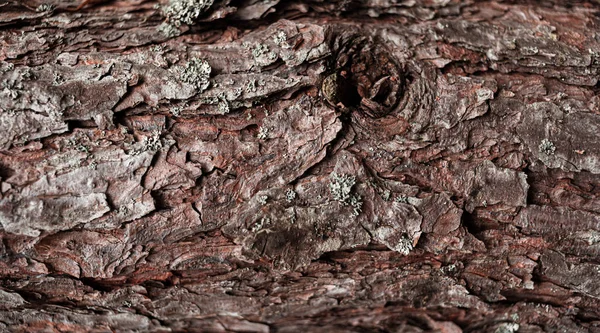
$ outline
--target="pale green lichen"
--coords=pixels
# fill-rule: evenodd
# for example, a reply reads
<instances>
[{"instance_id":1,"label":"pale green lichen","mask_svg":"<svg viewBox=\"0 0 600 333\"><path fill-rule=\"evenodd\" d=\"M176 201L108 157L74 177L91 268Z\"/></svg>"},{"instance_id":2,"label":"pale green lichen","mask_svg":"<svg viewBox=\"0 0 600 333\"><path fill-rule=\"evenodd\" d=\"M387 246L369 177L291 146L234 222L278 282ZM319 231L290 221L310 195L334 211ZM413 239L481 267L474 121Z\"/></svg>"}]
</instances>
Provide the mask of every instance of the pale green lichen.
<instances>
[{"instance_id":1,"label":"pale green lichen","mask_svg":"<svg viewBox=\"0 0 600 333\"><path fill-rule=\"evenodd\" d=\"M335 172L331 174L329 186L330 191L332 195L333 199L338 201L345 205L349 205L353 207L352 216L357 217L362 210L362 199L360 195L351 193L353 187L356 183L355 177L353 176L343 174L339 175Z\"/></svg>"},{"instance_id":2,"label":"pale green lichen","mask_svg":"<svg viewBox=\"0 0 600 333\"><path fill-rule=\"evenodd\" d=\"M176 37L180 35L181 31L175 26L174 25L167 22L164 22L157 27L157 30L163 35L168 38Z\"/></svg>"},{"instance_id":3,"label":"pale green lichen","mask_svg":"<svg viewBox=\"0 0 600 333\"><path fill-rule=\"evenodd\" d=\"M264 44L259 44L261 43L257 44L256 44L252 51L252 54L254 58L258 58L270 51L269 50L268 46Z\"/></svg>"},{"instance_id":4,"label":"pale green lichen","mask_svg":"<svg viewBox=\"0 0 600 333\"><path fill-rule=\"evenodd\" d=\"M356 181L354 176L346 175L345 174L339 175L335 172L331 174L331 179L329 184L329 188L334 200L339 201L343 203L347 203L351 196L352 187L355 185Z\"/></svg>"},{"instance_id":5,"label":"pale green lichen","mask_svg":"<svg viewBox=\"0 0 600 333\"><path fill-rule=\"evenodd\" d=\"M391 197L391 191L389 190L384 190L381 194L382 199L385 201L389 201Z\"/></svg>"},{"instance_id":6,"label":"pale green lichen","mask_svg":"<svg viewBox=\"0 0 600 333\"><path fill-rule=\"evenodd\" d=\"M54 73L53 78L53 82L51 83L55 86L63 84L66 81L60 73Z\"/></svg>"},{"instance_id":7,"label":"pale green lichen","mask_svg":"<svg viewBox=\"0 0 600 333\"><path fill-rule=\"evenodd\" d=\"M146 151L156 151L162 148L162 144L160 140L160 134L158 133L154 133L153 136L149 137L145 137L142 142L142 145Z\"/></svg>"},{"instance_id":8,"label":"pale green lichen","mask_svg":"<svg viewBox=\"0 0 600 333\"><path fill-rule=\"evenodd\" d=\"M404 255L408 255L413 248L412 240L405 234L404 234L394 249L398 252Z\"/></svg>"},{"instance_id":9,"label":"pale green lichen","mask_svg":"<svg viewBox=\"0 0 600 333\"><path fill-rule=\"evenodd\" d=\"M117 215L122 216L127 216L130 212L129 208L125 205L121 206L120 206L117 211Z\"/></svg>"},{"instance_id":10,"label":"pale green lichen","mask_svg":"<svg viewBox=\"0 0 600 333\"><path fill-rule=\"evenodd\" d=\"M229 99L234 100L238 98L243 94L243 90L242 87L235 87L237 88L233 89L233 96Z\"/></svg>"},{"instance_id":11,"label":"pale green lichen","mask_svg":"<svg viewBox=\"0 0 600 333\"><path fill-rule=\"evenodd\" d=\"M181 72L180 79L184 82L195 86L199 94L208 88L210 84L209 79L211 72L211 67L209 63L205 60L196 58L192 58L183 68Z\"/></svg>"},{"instance_id":12,"label":"pale green lichen","mask_svg":"<svg viewBox=\"0 0 600 333\"><path fill-rule=\"evenodd\" d=\"M3 61L0 61L0 73L4 73L9 72L13 70L14 70L14 64Z\"/></svg>"},{"instance_id":13,"label":"pale green lichen","mask_svg":"<svg viewBox=\"0 0 600 333\"><path fill-rule=\"evenodd\" d=\"M256 92L257 88L256 82L257 83L255 79L251 79L248 83L246 87L246 91L249 92Z\"/></svg>"},{"instance_id":14,"label":"pale green lichen","mask_svg":"<svg viewBox=\"0 0 600 333\"><path fill-rule=\"evenodd\" d=\"M18 91L17 90L9 89L5 88L4 90L9 97L14 100L14 99L18 99L18 98L20 95Z\"/></svg>"},{"instance_id":15,"label":"pale green lichen","mask_svg":"<svg viewBox=\"0 0 600 333\"><path fill-rule=\"evenodd\" d=\"M260 44L256 44L252 50L252 54L256 61L260 58L264 56L265 56L270 60L275 60L277 57L277 53L270 51L269 47L267 45L259 43Z\"/></svg>"},{"instance_id":16,"label":"pale green lichen","mask_svg":"<svg viewBox=\"0 0 600 333\"><path fill-rule=\"evenodd\" d=\"M495 333L513 333L518 331L520 326L516 323L503 323L499 325L494 332Z\"/></svg>"},{"instance_id":17,"label":"pale green lichen","mask_svg":"<svg viewBox=\"0 0 600 333\"><path fill-rule=\"evenodd\" d=\"M262 230L266 225L270 224L271 220L267 217L263 217L260 221L256 222L251 229L252 232L257 232Z\"/></svg>"},{"instance_id":18,"label":"pale green lichen","mask_svg":"<svg viewBox=\"0 0 600 333\"><path fill-rule=\"evenodd\" d=\"M35 78L35 74L33 72L30 68L26 68L21 72L21 76L20 74L22 80L31 80Z\"/></svg>"},{"instance_id":19,"label":"pale green lichen","mask_svg":"<svg viewBox=\"0 0 600 333\"><path fill-rule=\"evenodd\" d=\"M264 127L261 127L257 136L258 139L265 140L267 139L269 135L269 131L268 128Z\"/></svg>"},{"instance_id":20,"label":"pale green lichen","mask_svg":"<svg viewBox=\"0 0 600 333\"><path fill-rule=\"evenodd\" d=\"M230 109L229 102L228 104L227 100L220 100L218 104L217 103L217 108L218 112L222 114L226 114L229 113Z\"/></svg>"},{"instance_id":21,"label":"pale green lichen","mask_svg":"<svg viewBox=\"0 0 600 333\"><path fill-rule=\"evenodd\" d=\"M440 268L440 271L445 274L450 274L457 271L458 268L456 264L450 264L446 266Z\"/></svg>"},{"instance_id":22,"label":"pale green lichen","mask_svg":"<svg viewBox=\"0 0 600 333\"><path fill-rule=\"evenodd\" d=\"M539 152L544 154L547 155L553 155L555 152L556 148L554 144L550 141L547 139L543 139L539 146L538 145Z\"/></svg>"},{"instance_id":23,"label":"pale green lichen","mask_svg":"<svg viewBox=\"0 0 600 333\"><path fill-rule=\"evenodd\" d=\"M36 9L37 12L44 12L53 10L55 8L54 5L50 4L49 4L43 3L45 4L40 4Z\"/></svg>"},{"instance_id":24,"label":"pale green lichen","mask_svg":"<svg viewBox=\"0 0 600 333\"><path fill-rule=\"evenodd\" d=\"M356 217L357 216L362 212L362 203L363 205L362 199L359 195L355 194L352 194L349 200L350 207L351 205L353 208L352 216Z\"/></svg>"},{"instance_id":25,"label":"pale green lichen","mask_svg":"<svg viewBox=\"0 0 600 333\"><path fill-rule=\"evenodd\" d=\"M170 22L177 27L183 23L189 25L194 24L198 18L210 8L213 4L215 0L170 0L168 5L163 10L169 21Z\"/></svg>"},{"instance_id":26,"label":"pale green lichen","mask_svg":"<svg viewBox=\"0 0 600 333\"><path fill-rule=\"evenodd\" d=\"M273 39L275 44L280 46L283 48L289 48L290 46L287 42L287 36L284 31L279 31L278 33L273 36Z\"/></svg>"},{"instance_id":27,"label":"pale green lichen","mask_svg":"<svg viewBox=\"0 0 600 333\"><path fill-rule=\"evenodd\" d=\"M293 189L288 189L286 192L286 199L288 202L292 202L296 197L297 194L296 193Z\"/></svg>"},{"instance_id":28,"label":"pale green lichen","mask_svg":"<svg viewBox=\"0 0 600 333\"><path fill-rule=\"evenodd\" d=\"M89 147L85 146L87 145L80 144L76 144L75 146L76 150L80 151L81 152L89 153L90 151Z\"/></svg>"},{"instance_id":29,"label":"pale green lichen","mask_svg":"<svg viewBox=\"0 0 600 333\"><path fill-rule=\"evenodd\" d=\"M128 154L132 156L136 156L141 154L147 151L157 151L162 148L162 143L160 139L160 132L154 132L152 136L148 137L144 137L140 143L134 148L130 150Z\"/></svg>"},{"instance_id":30,"label":"pale green lichen","mask_svg":"<svg viewBox=\"0 0 600 333\"><path fill-rule=\"evenodd\" d=\"M287 37L284 31L278 31L278 33L273 37L274 43L278 45L287 40Z\"/></svg>"},{"instance_id":31,"label":"pale green lichen","mask_svg":"<svg viewBox=\"0 0 600 333\"><path fill-rule=\"evenodd\" d=\"M215 96L211 96L209 97L204 97L199 99L199 102L203 104L215 105L219 103L219 98Z\"/></svg>"},{"instance_id":32,"label":"pale green lichen","mask_svg":"<svg viewBox=\"0 0 600 333\"><path fill-rule=\"evenodd\" d=\"M266 205L268 198L268 196L264 195L257 197L257 202L258 200L259 204L263 206Z\"/></svg>"},{"instance_id":33,"label":"pale green lichen","mask_svg":"<svg viewBox=\"0 0 600 333\"><path fill-rule=\"evenodd\" d=\"M171 108L170 112L173 116L178 117L181 115L181 111L184 109L180 106L176 106L172 108Z\"/></svg>"}]
</instances>

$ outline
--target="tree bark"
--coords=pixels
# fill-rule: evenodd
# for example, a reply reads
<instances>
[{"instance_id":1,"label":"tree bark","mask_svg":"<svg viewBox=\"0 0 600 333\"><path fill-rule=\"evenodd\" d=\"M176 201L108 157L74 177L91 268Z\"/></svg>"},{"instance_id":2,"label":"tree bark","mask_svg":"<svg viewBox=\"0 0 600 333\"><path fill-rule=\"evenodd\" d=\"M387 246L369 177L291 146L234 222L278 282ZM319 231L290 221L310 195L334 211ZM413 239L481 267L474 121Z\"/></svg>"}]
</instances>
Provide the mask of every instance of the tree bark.
<instances>
[{"instance_id":1,"label":"tree bark","mask_svg":"<svg viewBox=\"0 0 600 333\"><path fill-rule=\"evenodd\" d=\"M501 332L600 332L600 102L598 83L600 52L600 9L595 1L418 1L141 0L101 1L17 0L0 3L0 262L0 330L10 332Z\"/></svg>"}]
</instances>

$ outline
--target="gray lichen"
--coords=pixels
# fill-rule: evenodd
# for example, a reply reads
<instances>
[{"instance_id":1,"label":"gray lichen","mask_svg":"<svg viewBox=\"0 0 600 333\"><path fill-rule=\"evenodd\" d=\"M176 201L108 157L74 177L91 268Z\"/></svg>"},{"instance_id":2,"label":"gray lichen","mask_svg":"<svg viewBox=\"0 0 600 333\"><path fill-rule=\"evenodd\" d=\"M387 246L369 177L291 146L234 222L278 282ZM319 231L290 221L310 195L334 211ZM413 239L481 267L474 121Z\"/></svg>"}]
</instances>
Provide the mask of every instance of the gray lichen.
<instances>
[{"instance_id":1,"label":"gray lichen","mask_svg":"<svg viewBox=\"0 0 600 333\"><path fill-rule=\"evenodd\" d=\"M257 200L262 206L266 205L268 198L268 196L264 195L262 195L258 197Z\"/></svg>"},{"instance_id":2,"label":"gray lichen","mask_svg":"<svg viewBox=\"0 0 600 333\"><path fill-rule=\"evenodd\" d=\"M216 105L218 104L220 99L218 97L214 96L210 96L208 97L204 97L199 99L199 101L203 104Z\"/></svg>"},{"instance_id":3,"label":"gray lichen","mask_svg":"<svg viewBox=\"0 0 600 333\"><path fill-rule=\"evenodd\" d=\"M257 44L256 44L252 51L252 54L254 58L258 58L270 51L269 50L268 46L264 44L259 44L261 43Z\"/></svg>"},{"instance_id":4,"label":"gray lichen","mask_svg":"<svg viewBox=\"0 0 600 333\"><path fill-rule=\"evenodd\" d=\"M17 90L13 90L6 88L4 90L9 97L14 100L15 98L16 100L19 96L19 92Z\"/></svg>"},{"instance_id":5,"label":"gray lichen","mask_svg":"<svg viewBox=\"0 0 600 333\"><path fill-rule=\"evenodd\" d=\"M183 23L189 25L194 24L197 19L213 5L214 0L170 0L169 4L164 8L164 12L170 22L178 28Z\"/></svg>"},{"instance_id":6,"label":"gray lichen","mask_svg":"<svg viewBox=\"0 0 600 333\"><path fill-rule=\"evenodd\" d=\"M154 151L159 150L162 146L162 144L160 140L160 134L156 132L153 136L149 137L145 137L142 141L142 145L146 151Z\"/></svg>"},{"instance_id":7,"label":"gray lichen","mask_svg":"<svg viewBox=\"0 0 600 333\"><path fill-rule=\"evenodd\" d=\"M395 247L395 250L404 255L408 255L413 248L412 241L407 235L403 235L399 242L398 243Z\"/></svg>"},{"instance_id":8,"label":"gray lichen","mask_svg":"<svg viewBox=\"0 0 600 333\"><path fill-rule=\"evenodd\" d=\"M363 204L361 196L357 194L352 194L352 189L356 182L355 178L354 176L344 175L345 174L339 175L335 172L331 174L331 179L329 184L329 188L334 200L338 201L345 205L349 205L353 207L352 216L355 217L359 215L362 210L362 204Z\"/></svg>"},{"instance_id":9,"label":"gray lichen","mask_svg":"<svg viewBox=\"0 0 600 333\"><path fill-rule=\"evenodd\" d=\"M209 63L205 60L196 58L192 58L184 67L181 73L180 78L183 82L194 85L198 91L199 94L208 88L210 84L209 79L211 72L211 67Z\"/></svg>"},{"instance_id":10,"label":"gray lichen","mask_svg":"<svg viewBox=\"0 0 600 333\"><path fill-rule=\"evenodd\" d=\"M218 104L217 103L217 108L218 112L222 114L226 114L229 113L230 109L230 108L229 104L227 100L220 100Z\"/></svg>"},{"instance_id":11,"label":"gray lichen","mask_svg":"<svg viewBox=\"0 0 600 333\"><path fill-rule=\"evenodd\" d=\"M269 135L269 131L268 128L264 127L261 127L257 136L258 139L265 140L267 139Z\"/></svg>"},{"instance_id":12,"label":"gray lichen","mask_svg":"<svg viewBox=\"0 0 600 333\"><path fill-rule=\"evenodd\" d=\"M181 32L176 26L167 22L164 22L157 27L157 29L160 33L166 37L170 38L178 36L182 33Z\"/></svg>"},{"instance_id":13,"label":"gray lichen","mask_svg":"<svg viewBox=\"0 0 600 333\"><path fill-rule=\"evenodd\" d=\"M60 73L54 73L53 80L52 84L55 86L63 84L65 81L65 79L63 77Z\"/></svg>"},{"instance_id":14,"label":"gray lichen","mask_svg":"<svg viewBox=\"0 0 600 333\"><path fill-rule=\"evenodd\" d=\"M6 73L14 70L14 64L8 62L2 61L0 61L0 73Z\"/></svg>"},{"instance_id":15,"label":"gray lichen","mask_svg":"<svg viewBox=\"0 0 600 333\"><path fill-rule=\"evenodd\" d=\"M544 154L547 155L553 155L555 152L556 148L554 144L550 141L547 139L543 139L539 146L538 145L539 152Z\"/></svg>"},{"instance_id":16,"label":"gray lichen","mask_svg":"<svg viewBox=\"0 0 600 333\"><path fill-rule=\"evenodd\" d=\"M286 192L286 200L289 202L293 201L296 197L297 194L296 193L293 189L288 189Z\"/></svg>"},{"instance_id":17,"label":"gray lichen","mask_svg":"<svg viewBox=\"0 0 600 333\"><path fill-rule=\"evenodd\" d=\"M389 190L384 190L381 194L382 199L385 201L389 201L391 196L391 191Z\"/></svg>"},{"instance_id":18,"label":"gray lichen","mask_svg":"<svg viewBox=\"0 0 600 333\"><path fill-rule=\"evenodd\" d=\"M518 331L520 326L519 324L515 323L503 323L499 325L494 332L497 333L513 333Z\"/></svg>"},{"instance_id":19,"label":"gray lichen","mask_svg":"<svg viewBox=\"0 0 600 333\"><path fill-rule=\"evenodd\" d=\"M45 3L44 4L40 4L36 9L37 12L44 12L53 10L55 8L54 5Z\"/></svg>"},{"instance_id":20,"label":"gray lichen","mask_svg":"<svg viewBox=\"0 0 600 333\"><path fill-rule=\"evenodd\" d=\"M288 43L287 42L287 36L284 31L279 31L273 38L275 44L280 46L283 48L288 48L290 47Z\"/></svg>"},{"instance_id":21,"label":"gray lichen","mask_svg":"<svg viewBox=\"0 0 600 333\"><path fill-rule=\"evenodd\" d=\"M246 91L249 92L256 92L257 88L256 82L257 83L255 79L251 79L248 83L246 87Z\"/></svg>"},{"instance_id":22,"label":"gray lichen","mask_svg":"<svg viewBox=\"0 0 600 333\"><path fill-rule=\"evenodd\" d=\"M267 59L271 61L277 59L277 53L270 51L269 47L265 44L257 43L252 50L252 56L254 57L255 61L260 62L265 60L260 60L261 57L266 56Z\"/></svg>"},{"instance_id":23,"label":"gray lichen","mask_svg":"<svg viewBox=\"0 0 600 333\"><path fill-rule=\"evenodd\" d=\"M329 184L329 188L334 200L347 204L351 196L352 187L355 185L356 181L354 176L346 175L345 174L339 175L335 172L331 174L331 179Z\"/></svg>"},{"instance_id":24,"label":"gray lichen","mask_svg":"<svg viewBox=\"0 0 600 333\"><path fill-rule=\"evenodd\" d=\"M31 80L35 78L35 74L34 73L30 68L27 68L23 70L20 75L22 80Z\"/></svg>"},{"instance_id":25,"label":"gray lichen","mask_svg":"<svg viewBox=\"0 0 600 333\"><path fill-rule=\"evenodd\" d=\"M353 208L352 216L356 217L357 216L362 212L362 204L363 204L361 196L357 195L358 194L352 194L349 200L350 207L351 205Z\"/></svg>"},{"instance_id":26,"label":"gray lichen","mask_svg":"<svg viewBox=\"0 0 600 333\"><path fill-rule=\"evenodd\" d=\"M252 232L258 232L262 230L266 225L270 224L271 220L267 217L263 217L260 221L256 222L251 229Z\"/></svg>"},{"instance_id":27,"label":"gray lichen","mask_svg":"<svg viewBox=\"0 0 600 333\"><path fill-rule=\"evenodd\" d=\"M140 143L136 147L129 151L128 155L135 156L147 151L157 151L163 147L162 143L160 139L160 133L156 132L150 137L144 137Z\"/></svg>"},{"instance_id":28,"label":"gray lichen","mask_svg":"<svg viewBox=\"0 0 600 333\"><path fill-rule=\"evenodd\" d=\"M172 108L171 107L170 113L175 117L179 117L181 115L181 111L184 109L180 106L176 106Z\"/></svg>"},{"instance_id":29,"label":"gray lichen","mask_svg":"<svg viewBox=\"0 0 600 333\"><path fill-rule=\"evenodd\" d=\"M163 46L161 45L153 45L150 47L150 51L156 53L163 53L165 50Z\"/></svg>"}]
</instances>

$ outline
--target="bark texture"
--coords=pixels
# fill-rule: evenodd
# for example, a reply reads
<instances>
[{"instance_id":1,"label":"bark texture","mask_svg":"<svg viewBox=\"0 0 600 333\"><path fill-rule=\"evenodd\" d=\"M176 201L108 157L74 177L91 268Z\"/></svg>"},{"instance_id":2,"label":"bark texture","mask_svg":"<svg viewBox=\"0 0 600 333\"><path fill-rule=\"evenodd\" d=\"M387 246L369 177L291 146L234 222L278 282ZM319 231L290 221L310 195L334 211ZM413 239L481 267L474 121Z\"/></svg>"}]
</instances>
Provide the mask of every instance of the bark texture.
<instances>
[{"instance_id":1,"label":"bark texture","mask_svg":"<svg viewBox=\"0 0 600 333\"><path fill-rule=\"evenodd\" d=\"M449 332L600 332L600 99L598 83L600 64L600 6L594 2L564 1L431 1L127 0L117 1L12 0L0 2L0 326L2 332Z\"/></svg>"}]
</instances>

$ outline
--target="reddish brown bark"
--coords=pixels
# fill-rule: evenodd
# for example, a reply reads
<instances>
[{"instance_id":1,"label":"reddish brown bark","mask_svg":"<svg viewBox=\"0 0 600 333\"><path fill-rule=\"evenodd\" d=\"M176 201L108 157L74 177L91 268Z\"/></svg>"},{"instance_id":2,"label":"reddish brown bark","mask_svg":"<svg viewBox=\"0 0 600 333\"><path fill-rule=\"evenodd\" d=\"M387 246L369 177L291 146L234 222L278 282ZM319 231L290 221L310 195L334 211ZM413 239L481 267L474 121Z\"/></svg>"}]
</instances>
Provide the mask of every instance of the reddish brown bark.
<instances>
[{"instance_id":1,"label":"reddish brown bark","mask_svg":"<svg viewBox=\"0 0 600 333\"><path fill-rule=\"evenodd\" d=\"M600 331L600 203L599 8L594 2L354 1L90 1L27 1L0 2L0 257L0 328L9 332L149 331L158 332L311 332L591 332Z\"/></svg>"}]
</instances>

